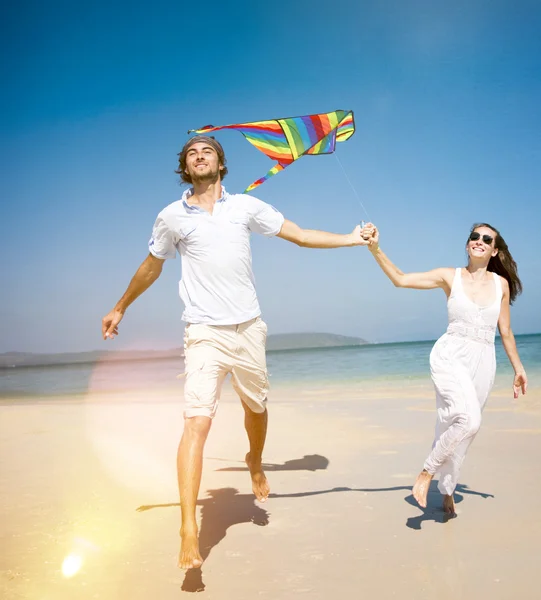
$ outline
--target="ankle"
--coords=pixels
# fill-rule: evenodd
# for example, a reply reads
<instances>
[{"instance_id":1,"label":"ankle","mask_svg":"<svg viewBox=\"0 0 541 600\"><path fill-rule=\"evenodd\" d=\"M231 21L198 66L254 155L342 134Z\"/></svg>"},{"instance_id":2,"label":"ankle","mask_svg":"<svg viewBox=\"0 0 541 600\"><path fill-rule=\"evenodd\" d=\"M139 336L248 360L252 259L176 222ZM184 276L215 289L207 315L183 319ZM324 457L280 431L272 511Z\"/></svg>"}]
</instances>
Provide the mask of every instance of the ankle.
<instances>
[{"instance_id":1,"label":"ankle","mask_svg":"<svg viewBox=\"0 0 541 600\"><path fill-rule=\"evenodd\" d=\"M195 522L193 523L187 523L185 524L183 523L180 529L179 533L182 538L187 537L198 537L198 528L196 523Z\"/></svg>"},{"instance_id":2,"label":"ankle","mask_svg":"<svg viewBox=\"0 0 541 600\"><path fill-rule=\"evenodd\" d=\"M253 469L261 469L262 467L262 457L261 455L257 456L253 453L249 451L246 455L246 460Z\"/></svg>"}]
</instances>

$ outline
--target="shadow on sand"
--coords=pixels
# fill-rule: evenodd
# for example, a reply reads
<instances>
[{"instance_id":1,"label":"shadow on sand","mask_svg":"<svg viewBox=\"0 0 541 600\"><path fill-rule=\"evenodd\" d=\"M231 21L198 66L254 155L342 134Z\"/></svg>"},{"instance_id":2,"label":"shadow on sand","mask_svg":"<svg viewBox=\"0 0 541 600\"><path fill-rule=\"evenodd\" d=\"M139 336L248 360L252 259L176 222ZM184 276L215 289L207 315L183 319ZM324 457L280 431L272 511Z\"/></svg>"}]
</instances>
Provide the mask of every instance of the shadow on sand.
<instances>
[{"instance_id":1,"label":"shadow on sand","mask_svg":"<svg viewBox=\"0 0 541 600\"><path fill-rule=\"evenodd\" d=\"M422 514L415 517L409 517L406 522L406 526L415 530L421 530L422 523L426 521L433 521L437 523L446 523L450 520L457 517L457 515L449 515L444 512L442 506L442 496L437 487L437 482L432 481L428 492L427 501L427 507L423 508L418 505L412 494L410 494L404 498L406 502L422 511ZM454 496L455 505L463 501L465 494L481 496L483 498L494 498L493 494L478 492L471 490L465 484L458 484L455 491ZM411 491L412 487L403 488Z\"/></svg>"},{"instance_id":2,"label":"shadow on sand","mask_svg":"<svg viewBox=\"0 0 541 600\"><path fill-rule=\"evenodd\" d=\"M204 561L208 557L213 547L217 545L226 535L228 528L235 524L246 523L252 523L259 526L266 526L269 521L269 513L255 503L255 497L251 494L240 494L236 488L227 488L208 490L209 498L198 500L197 505L201 507L201 526L199 534L200 553ZM325 470L329 464L329 460L323 455L313 454L297 459L288 460L281 464L269 463L263 463L264 470L268 472L277 471L310 471ZM202 577L202 569L188 569L181 590L193 592L203 591L205 587ZM156 508L179 507L178 503L140 506L136 511L141 512ZM243 461L243 466L221 468L216 471L227 471L248 472L248 468ZM208 458L212 460L225 460L220 458ZM271 497L280 497L272 494Z\"/></svg>"},{"instance_id":3,"label":"shadow on sand","mask_svg":"<svg viewBox=\"0 0 541 600\"><path fill-rule=\"evenodd\" d=\"M324 470L329 466L329 461L326 457L316 454L311 455L306 455L302 458L289 460L281 464L269 463L263 463L263 469L268 472L279 471L297 471L301 470L310 471ZM237 467L227 467L215 470L218 471L231 472L248 471L247 466Z\"/></svg>"},{"instance_id":4,"label":"shadow on sand","mask_svg":"<svg viewBox=\"0 0 541 600\"><path fill-rule=\"evenodd\" d=\"M421 515L414 517L409 517L406 522L406 527L416 530L420 530L423 522L428 521L433 521L439 523L445 523L456 516L450 516L445 513L442 508L442 496L437 488L437 482L432 481L429 489L427 501L427 507L423 508L419 506L411 493L407 495L404 499L407 503L422 511ZM288 494L270 494L269 498L303 497L321 494L341 492L361 492L368 493L398 491L412 491L412 486L394 486L396 487L378 488L359 488L339 487L331 489L312 492ZM462 502L464 498L463 494L480 496L484 498L494 497L492 494L474 491L470 489L465 484L458 484L454 493L455 504Z\"/></svg>"},{"instance_id":5,"label":"shadow on sand","mask_svg":"<svg viewBox=\"0 0 541 600\"><path fill-rule=\"evenodd\" d=\"M253 494L239 494L236 488L222 488L207 491L209 498L198 500L197 505L201 507L201 526L199 534L200 553L204 561L207 559L212 549L224 539L229 528L234 525L244 523L252 523L258 526L266 526L269 522L269 513L255 503L255 498ZM202 578L202 568L187 570L181 589L190 592L200 592L206 588ZM180 507L180 503L171 503L169 504L140 506L136 511L141 512L155 508Z\"/></svg>"},{"instance_id":6,"label":"shadow on sand","mask_svg":"<svg viewBox=\"0 0 541 600\"><path fill-rule=\"evenodd\" d=\"M270 513L257 505L253 494L239 494L237 489L228 487L206 491L209 497L198 501L197 505L201 507L201 525L199 537L200 550L203 560L207 559L213 548L225 538L229 527L243 523L252 523L258 526L266 526L269 522ZM407 518L406 526L414 530L421 530L422 522L429 521L444 523L450 519L442 510L441 495L437 489L436 483L432 482L429 490L427 507L423 509L418 506L411 492L413 486L400 486L381 488L358 488L340 487L324 490L286 494L270 494L268 499L298 498L338 492L361 492L368 493L402 491L407 491L408 495L403 499L409 504L422 511L421 515ZM188 570L181 587L184 592L199 592L205 589L202 568ZM464 494L476 495L484 498L495 497L491 494L470 490L466 485L460 484L456 488L455 503L463 502ZM142 512L157 508L180 507L179 503L140 506L135 510ZM276 469L287 467L283 470L293 470L292 464L304 464L305 459L310 459L317 455L301 459L288 461L282 465L275 465ZM309 460L307 464L315 464ZM329 460L325 459L327 465Z\"/></svg>"}]
</instances>

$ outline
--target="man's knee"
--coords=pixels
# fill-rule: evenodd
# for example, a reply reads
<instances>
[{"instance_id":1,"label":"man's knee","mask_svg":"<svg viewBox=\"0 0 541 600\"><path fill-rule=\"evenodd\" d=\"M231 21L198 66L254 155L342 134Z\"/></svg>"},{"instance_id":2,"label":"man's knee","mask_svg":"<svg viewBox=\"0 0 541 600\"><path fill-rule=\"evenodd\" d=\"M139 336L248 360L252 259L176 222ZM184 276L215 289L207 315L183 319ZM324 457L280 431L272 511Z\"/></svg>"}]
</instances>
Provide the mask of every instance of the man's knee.
<instances>
[{"instance_id":1,"label":"man's knee","mask_svg":"<svg viewBox=\"0 0 541 600\"><path fill-rule=\"evenodd\" d=\"M266 397L264 400L257 402L252 400L244 395L239 394L242 406L246 415L250 417L252 416L261 417L267 413L267 409L266 407L267 401Z\"/></svg>"},{"instance_id":2,"label":"man's knee","mask_svg":"<svg viewBox=\"0 0 541 600\"><path fill-rule=\"evenodd\" d=\"M210 417L203 416L185 417L183 437L186 436L197 439L206 439L210 429L212 421Z\"/></svg>"}]
</instances>

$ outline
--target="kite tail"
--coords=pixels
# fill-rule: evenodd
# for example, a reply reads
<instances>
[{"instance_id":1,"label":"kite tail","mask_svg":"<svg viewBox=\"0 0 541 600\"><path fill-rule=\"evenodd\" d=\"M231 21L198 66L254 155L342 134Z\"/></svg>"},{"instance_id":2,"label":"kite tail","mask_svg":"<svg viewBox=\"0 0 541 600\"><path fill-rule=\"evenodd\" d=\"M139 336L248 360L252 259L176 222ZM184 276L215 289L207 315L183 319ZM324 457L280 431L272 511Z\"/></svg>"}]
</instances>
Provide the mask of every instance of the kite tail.
<instances>
[{"instance_id":1,"label":"kite tail","mask_svg":"<svg viewBox=\"0 0 541 600\"><path fill-rule=\"evenodd\" d=\"M244 193L248 193L263 183L271 177L277 173L283 170L287 165L283 165L278 163L273 167L269 170L267 174L254 182L250 185L244 191Z\"/></svg>"}]
</instances>

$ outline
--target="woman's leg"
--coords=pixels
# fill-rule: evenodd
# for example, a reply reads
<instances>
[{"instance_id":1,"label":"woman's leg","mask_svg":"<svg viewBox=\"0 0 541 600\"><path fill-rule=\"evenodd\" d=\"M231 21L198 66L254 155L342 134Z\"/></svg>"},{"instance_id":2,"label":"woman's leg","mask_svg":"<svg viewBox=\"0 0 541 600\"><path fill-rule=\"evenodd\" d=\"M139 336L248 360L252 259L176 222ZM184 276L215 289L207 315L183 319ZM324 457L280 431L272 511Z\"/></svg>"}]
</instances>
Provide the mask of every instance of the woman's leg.
<instances>
[{"instance_id":1,"label":"woman's leg","mask_svg":"<svg viewBox=\"0 0 541 600\"><path fill-rule=\"evenodd\" d=\"M423 470L418 477L413 489L414 497L422 507L426 507L426 500L430 483L435 474L439 472L442 474L442 482L438 489L447 495L452 495L457 482L462 462L469 446L480 426L481 420L481 411L475 388L469 375L465 370L458 367L453 372L434 377L436 388L438 414L437 419L436 438L431 451L425 462Z\"/></svg>"}]
</instances>

